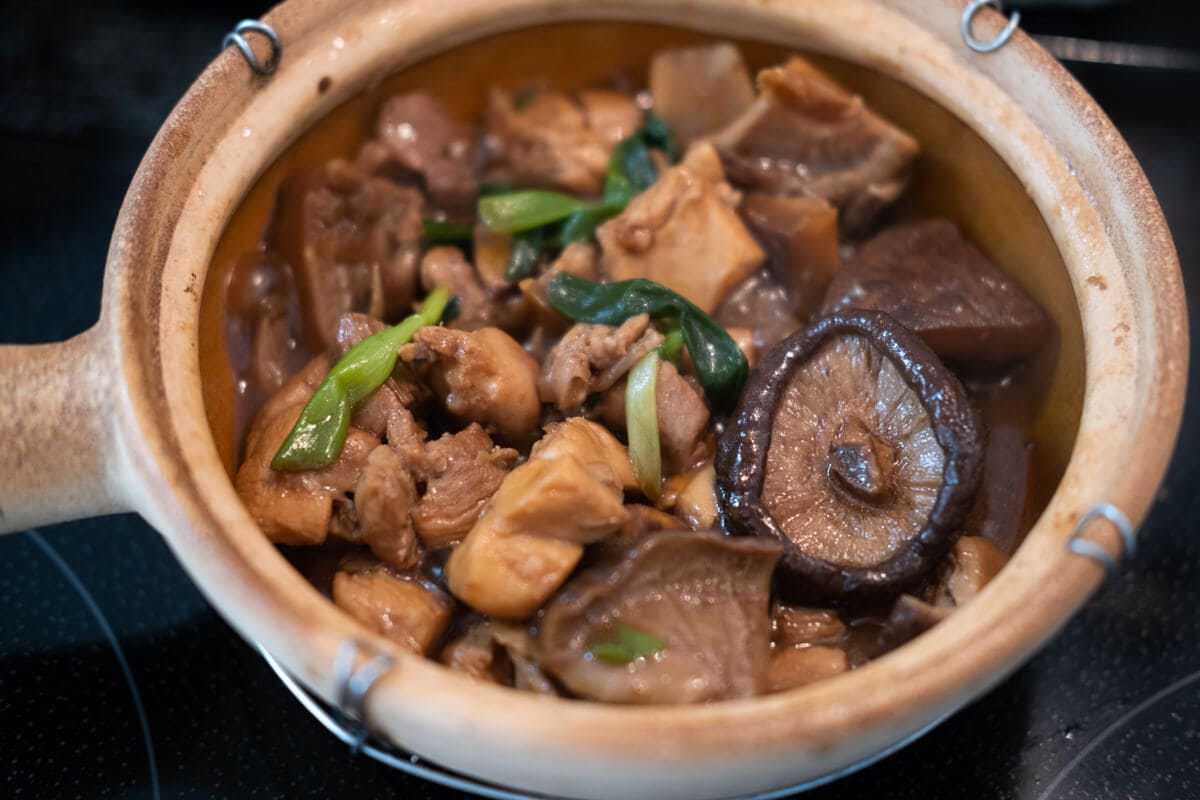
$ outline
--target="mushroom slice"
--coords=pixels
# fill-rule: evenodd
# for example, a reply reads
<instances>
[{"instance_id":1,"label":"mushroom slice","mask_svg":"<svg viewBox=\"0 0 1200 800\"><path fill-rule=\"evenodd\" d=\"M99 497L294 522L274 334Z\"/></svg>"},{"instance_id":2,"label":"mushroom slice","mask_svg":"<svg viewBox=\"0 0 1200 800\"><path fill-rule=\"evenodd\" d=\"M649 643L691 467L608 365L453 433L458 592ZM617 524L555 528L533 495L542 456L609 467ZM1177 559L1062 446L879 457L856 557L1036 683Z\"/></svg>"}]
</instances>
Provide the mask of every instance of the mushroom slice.
<instances>
[{"instance_id":1,"label":"mushroom slice","mask_svg":"<svg viewBox=\"0 0 1200 800\"><path fill-rule=\"evenodd\" d=\"M727 528L733 533L776 538L785 545L780 572L780 592L792 599L850 605L891 597L921 582L950 549L971 506L979 482L982 450L980 428L961 384L917 336L880 312L856 312L824 318L806 330L793 334L768 353L747 386L735 416L719 443L716 463L720 508Z\"/></svg>"},{"instance_id":2,"label":"mushroom slice","mask_svg":"<svg viewBox=\"0 0 1200 800\"><path fill-rule=\"evenodd\" d=\"M546 608L539 632L540 665L577 695L602 701L647 704L678 704L754 696L765 690L770 647L769 595L771 575L781 550L772 542L729 538L716 533L668 531L648 535L613 564L598 565L582 572ZM613 643L628 645L627 658L611 652Z\"/></svg>"}]
</instances>

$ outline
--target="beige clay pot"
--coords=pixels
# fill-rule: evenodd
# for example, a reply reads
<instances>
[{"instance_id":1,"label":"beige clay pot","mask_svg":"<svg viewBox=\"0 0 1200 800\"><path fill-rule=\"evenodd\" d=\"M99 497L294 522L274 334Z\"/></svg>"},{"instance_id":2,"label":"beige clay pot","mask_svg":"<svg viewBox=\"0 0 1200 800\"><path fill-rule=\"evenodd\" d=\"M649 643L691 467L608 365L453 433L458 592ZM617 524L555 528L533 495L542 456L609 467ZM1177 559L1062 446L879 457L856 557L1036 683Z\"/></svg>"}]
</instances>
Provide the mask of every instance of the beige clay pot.
<instances>
[{"instance_id":1,"label":"beige clay pot","mask_svg":"<svg viewBox=\"0 0 1200 800\"><path fill-rule=\"evenodd\" d=\"M520 789L580 797L720 797L778 789L830 774L887 749L987 691L1045 643L1099 586L1104 571L1093 561L1065 550L1080 516L1098 503L1112 503L1137 524L1145 517L1168 462L1180 420L1187 360L1185 305L1177 259L1163 218L1145 177L1108 119L1049 55L1021 33L995 55L974 54L959 39L962 0L599 0L292 0L266 15L285 45L277 74L257 79L231 48L203 73L162 128L133 180L111 242L99 324L58 346L0 347L0 531L120 510L136 510L158 529L207 597L244 637L260 643L318 696L332 699L334 654L342 641L369 635L312 589L262 536L234 494L225 464L230 423L213 323L221 321L220 297L203 297L222 231L238 204L261 205L281 167L267 168L299 134L339 104L418 60L490 34L547 22L593 20L653 22L824 54L834 72L921 139L926 154L914 190L926 207L947 212L1050 309L1061 331L1059 364L1034 436L1044 454L1037 478L1046 507L1012 561L979 598L919 640L842 677L779 695L698 707L628 708L539 697L479 684L372 638L397 661L367 698L370 725L400 746L461 772ZM466 50L454 57L466 82L502 81L545 63L573 65L575 75L641 58L661 40L697 36L641 27L626 39L570 25L518 36L507 67ZM1119 556L1119 539L1105 522L1087 526L1086 537ZM976 34L988 39L1004 22L989 10L978 17Z\"/></svg>"}]
</instances>

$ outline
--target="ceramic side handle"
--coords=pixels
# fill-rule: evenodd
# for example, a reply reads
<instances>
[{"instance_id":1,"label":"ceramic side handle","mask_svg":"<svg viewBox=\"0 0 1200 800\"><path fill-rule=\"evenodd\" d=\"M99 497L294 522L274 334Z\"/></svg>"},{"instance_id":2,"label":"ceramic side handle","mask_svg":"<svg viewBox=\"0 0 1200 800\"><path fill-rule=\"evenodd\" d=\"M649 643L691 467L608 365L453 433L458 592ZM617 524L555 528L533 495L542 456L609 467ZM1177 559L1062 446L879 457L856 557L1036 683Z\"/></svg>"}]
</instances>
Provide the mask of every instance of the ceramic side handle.
<instances>
[{"instance_id":1,"label":"ceramic side handle","mask_svg":"<svg viewBox=\"0 0 1200 800\"><path fill-rule=\"evenodd\" d=\"M0 345L0 533L22 530L34 526L127 510L117 488L117 448L112 399L117 379L98 327L65 342L30 346Z\"/></svg>"}]
</instances>

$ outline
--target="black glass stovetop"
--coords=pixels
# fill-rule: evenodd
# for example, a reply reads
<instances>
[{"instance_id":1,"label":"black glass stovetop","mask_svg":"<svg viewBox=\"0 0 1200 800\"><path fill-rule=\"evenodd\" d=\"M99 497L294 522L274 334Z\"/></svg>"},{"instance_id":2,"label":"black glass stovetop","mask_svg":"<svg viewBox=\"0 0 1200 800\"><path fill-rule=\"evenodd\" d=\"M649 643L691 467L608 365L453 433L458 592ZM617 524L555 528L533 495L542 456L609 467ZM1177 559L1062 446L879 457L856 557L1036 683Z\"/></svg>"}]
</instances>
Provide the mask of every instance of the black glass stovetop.
<instances>
[{"instance_id":1,"label":"black glass stovetop","mask_svg":"<svg viewBox=\"0 0 1200 800\"><path fill-rule=\"evenodd\" d=\"M304 711L255 652L210 609L157 534L137 517L123 516L61 525L0 538L0 796L18 798L333 798L342 797L451 798L459 795L351 754ZM1143 527L1140 553L1040 654L1001 686L904 750L876 765L806 796L818 800L857 798L1076 800L1096 798L1200 798L1200 540L1194 515L1200 512L1200 421L1193 403L1159 503ZM0 341L26 343L63 339L90 327L97 314L105 251L123 193L146 146L174 103L214 54L231 23L264 10L255 2L4 1L0 10ZM1177 239L1194 326L1200 314L1200 72L1076 65L1072 69L1118 124L1150 176ZM1200 22L1198 3L1139 0L1084 12L1027 7L1022 25L1029 31L1194 48Z\"/></svg>"}]
</instances>

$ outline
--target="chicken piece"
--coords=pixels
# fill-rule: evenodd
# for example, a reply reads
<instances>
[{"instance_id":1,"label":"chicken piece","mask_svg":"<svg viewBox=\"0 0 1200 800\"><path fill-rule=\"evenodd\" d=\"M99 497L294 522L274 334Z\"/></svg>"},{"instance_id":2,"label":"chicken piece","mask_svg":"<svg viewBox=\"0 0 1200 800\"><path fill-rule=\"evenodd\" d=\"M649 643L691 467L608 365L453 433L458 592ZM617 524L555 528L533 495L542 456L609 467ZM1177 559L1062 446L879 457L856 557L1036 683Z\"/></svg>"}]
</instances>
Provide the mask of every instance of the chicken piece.
<instances>
[{"instance_id":1,"label":"chicken piece","mask_svg":"<svg viewBox=\"0 0 1200 800\"><path fill-rule=\"evenodd\" d=\"M976 536L962 536L955 544L951 557L952 568L939 587L934 603L938 608L955 608L964 605L980 593L991 580L997 575L1007 562L1008 556L989 540Z\"/></svg>"},{"instance_id":2,"label":"chicken piece","mask_svg":"<svg viewBox=\"0 0 1200 800\"><path fill-rule=\"evenodd\" d=\"M429 393L406 366L398 365L393 374L374 392L356 406L352 415L351 425L378 437L383 437L389 417L400 408L423 409L429 404ZM383 322L364 314L348 313L339 318L337 330L337 346L339 356L344 354L355 345L387 327Z\"/></svg>"},{"instance_id":3,"label":"chicken piece","mask_svg":"<svg viewBox=\"0 0 1200 800\"><path fill-rule=\"evenodd\" d=\"M324 355L318 355L299 371L286 380L279 390L269 397L258 410L247 434L246 441L247 452L255 448L257 437L266 430L270 421L283 412L293 412L297 405L303 406L317 389L328 373L332 365L331 359Z\"/></svg>"},{"instance_id":4,"label":"chicken piece","mask_svg":"<svg viewBox=\"0 0 1200 800\"><path fill-rule=\"evenodd\" d=\"M477 680L511 686L519 690L549 695L558 695L557 690L536 663L532 638L527 630L495 622L483 622L472 626L466 633L446 645L440 656L442 663Z\"/></svg>"},{"instance_id":5,"label":"chicken piece","mask_svg":"<svg viewBox=\"0 0 1200 800\"><path fill-rule=\"evenodd\" d=\"M685 148L694 141L722 129L750 108L756 98L751 79L737 46L727 43L659 51L650 62L649 86L653 99L655 113L669 125L680 146Z\"/></svg>"},{"instance_id":6,"label":"chicken piece","mask_svg":"<svg viewBox=\"0 0 1200 800\"><path fill-rule=\"evenodd\" d=\"M484 328L469 333L438 326L419 329L413 341L433 359L428 367L428 378L440 404L450 414L463 423L476 422L503 441L517 443L529 441L536 428L541 409L538 393L538 364L509 334L497 328ZM426 353L418 350L417 357L421 358Z\"/></svg>"},{"instance_id":7,"label":"chicken piece","mask_svg":"<svg viewBox=\"0 0 1200 800\"><path fill-rule=\"evenodd\" d=\"M312 350L322 350L335 346L337 321L344 312L356 311L391 319L409 311L415 295L423 229L422 218L423 199L419 190L399 186L390 181L373 177L344 159L334 159L315 171L291 178L282 189L271 232L271 242L293 268Z\"/></svg>"},{"instance_id":8,"label":"chicken piece","mask_svg":"<svg viewBox=\"0 0 1200 800\"><path fill-rule=\"evenodd\" d=\"M271 415L260 413L253 423L248 437L247 454L235 478L235 490L263 533L273 542L296 545L315 545L325 541L333 518L335 498L342 498L356 487L370 453L380 442L377 438L355 428L350 429L341 454L335 463L323 469L297 472L275 472L269 464L300 416L305 400Z\"/></svg>"},{"instance_id":9,"label":"chicken piece","mask_svg":"<svg viewBox=\"0 0 1200 800\"><path fill-rule=\"evenodd\" d=\"M848 671L849 665L846 653L841 648L822 646L810 646L808 647L790 647L775 651L772 655L767 668L767 686L769 692L778 692L796 688L835 676Z\"/></svg>"},{"instance_id":10,"label":"chicken piece","mask_svg":"<svg viewBox=\"0 0 1200 800\"><path fill-rule=\"evenodd\" d=\"M656 389L656 406L660 441L664 466L669 473L682 472L692 467L705 456L708 450L705 440L710 416L708 407L699 391L681 375L670 361L662 361L659 367Z\"/></svg>"},{"instance_id":11,"label":"chicken piece","mask_svg":"<svg viewBox=\"0 0 1200 800\"><path fill-rule=\"evenodd\" d=\"M561 585L581 558L584 545L603 539L628 523L629 515L622 504L624 488L636 485L625 448L603 427L578 417L552 427L532 451L528 461L505 478L487 511L452 555L444 568L447 584L455 595L480 612L502 619L528 618Z\"/></svg>"},{"instance_id":12,"label":"chicken piece","mask_svg":"<svg viewBox=\"0 0 1200 800\"><path fill-rule=\"evenodd\" d=\"M548 426L544 437L532 447L530 459L553 460L567 455L576 458L589 469L597 480L615 487L622 491L631 491L637 487L628 452L624 446L604 427L579 417L573 417L562 422Z\"/></svg>"},{"instance_id":13,"label":"chicken piece","mask_svg":"<svg viewBox=\"0 0 1200 800\"><path fill-rule=\"evenodd\" d=\"M441 590L414 577L399 575L382 566L363 571L339 571L334 577L332 595L335 604L373 632L383 636L418 654L427 654L441 637L449 623L454 609L453 601Z\"/></svg>"},{"instance_id":14,"label":"chicken piece","mask_svg":"<svg viewBox=\"0 0 1200 800\"><path fill-rule=\"evenodd\" d=\"M519 108L509 93L495 88L489 95L486 113L486 125L496 150L497 170L520 185L560 189L572 194L598 195L602 187L612 149L640 115L633 100L610 92L586 92L581 105L562 93L540 91Z\"/></svg>"},{"instance_id":15,"label":"chicken piece","mask_svg":"<svg viewBox=\"0 0 1200 800\"><path fill-rule=\"evenodd\" d=\"M448 326L460 330L475 330L493 324L496 310L474 267L469 263L458 248L450 246L439 246L426 252L420 263L420 275L422 287L427 291L432 291L439 286L446 286L451 296L458 300L459 315Z\"/></svg>"},{"instance_id":16,"label":"chicken piece","mask_svg":"<svg viewBox=\"0 0 1200 800\"><path fill-rule=\"evenodd\" d=\"M711 454L707 432L710 413L701 391L682 375L672 363L664 361L660 363L656 386L656 412L664 470L667 475L685 472ZM592 411L613 430L624 433L626 429L625 392L627 385L623 379L604 393Z\"/></svg>"},{"instance_id":17,"label":"chicken piece","mask_svg":"<svg viewBox=\"0 0 1200 800\"><path fill-rule=\"evenodd\" d=\"M762 263L765 256L735 211L740 196L725 181L717 151L707 144L698 144L690 150L682 163L665 171L651 187L633 199L622 213L598 228L597 234L611 278L615 281L646 277L675 291L710 313L723 297Z\"/></svg>"},{"instance_id":18,"label":"chicken piece","mask_svg":"<svg viewBox=\"0 0 1200 800\"><path fill-rule=\"evenodd\" d=\"M544 359L538 387L541 400L565 411L580 408L590 394L604 391L627 373L637 361L661 344L663 336L649 327L649 315L641 314L629 319L618 327L580 323L572 326Z\"/></svg>"},{"instance_id":19,"label":"chicken piece","mask_svg":"<svg viewBox=\"0 0 1200 800\"><path fill-rule=\"evenodd\" d=\"M474 168L475 137L471 127L452 118L441 103L425 92L418 91L393 96L382 104L375 125L375 139L360 151L359 163L373 172L401 178L414 174L419 176L430 196L438 206L451 211L473 211L478 191L478 180Z\"/></svg>"},{"instance_id":20,"label":"chicken piece","mask_svg":"<svg viewBox=\"0 0 1200 800\"><path fill-rule=\"evenodd\" d=\"M528 618L560 587L583 555L584 545L600 540L621 528L628 520L620 491L612 483L599 480L591 469L571 454L549 458L533 458L509 474L495 494L491 506L446 563L444 574L449 588L455 596L479 612L498 619L518 620Z\"/></svg>"},{"instance_id":21,"label":"chicken piece","mask_svg":"<svg viewBox=\"0 0 1200 800\"><path fill-rule=\"evenodd\" d=\"M674 513L688 523L693 529L712 528L717 525L717 516L715 486L715 472L711 461L694 474L677 496L673 505Z\"/></svg>"},{"instance_id":22,"label":"chicken piece","mask_svg":"<svg viewBox=\"0 0 1200 800\"><path fill-rule=\"evenodd\" d=\"M504 662L501 650L492 634L491 623L481 622L470 627L465 633L446 644L439 656L439 661L451 669L464 674L478 681L507 685L511 678L511 665Z\"/></svg>"},{"instance_id":23,"label":"chicken piece","mask_svg":"<svg viewBox=\"0 0 1200 800\"><path fill-rule=\"evenodd\" d=\"M582 242L574 242L567 245L556 260L536 278L526 278L519 283L519 287L528 304L535 310L537 321L546 329L556 335L565 330L570 322L548 306L547 294L550 283L561 273L566 273L592 281L597 281L600 277L598 265L598 251L594 245Z\"/></svg>"},{"instance_id":24,"label":"chicken piece","mask_svg":"<svg viewBox=\"0 0 1200 800\"><path fill-rule=\"evenodd\" d=\"M585 90L578 93L577 98L582 109L588 126L610 150L621 141L633 135L641 125L643 114L635 100L625 94L608 90Z\"/></svg>"},{"instance_id":25,"label":"chicken piece","mask_svg":"<svg viewBox=\"0 0 1200 800\"><path fill-rule=\"evenodd\" d=\"M829 610L780 605L776 606L772 620L773 634L772 638L774 645L778 648L813 645L829 645L841 642L846 635L846 626L834 612Z\"/></svg>"},{"instance_id":26,"label":"chicken piece","mask_svg":"<svg viewBox=\"0 0 1200 800\"><path fill-rule=\"evenodd\" d=\"M479 425L473 424L458 433L446 434L431 443L414 445L411 441L400 445L389 437L389 443L405 460L413 476L424 488L411 514L415 530L426 547L437 549L454 545L470 531L517 458L517 451L494 446L492 441Z\"/></svg>"},{"instance_id":27,"label":"chicken piece","mask_svg":"<svg viewBox=\"0 0 1200 800\"><path fill-rule=\"evenodd\" d=\"M354 494L354 504L362 542L368 545L376 556L388 565L401 570L415 567L421 560L421 552L411 519L411 511L417 499L416 486L401 457L384 444L371 451Z\"/></svg>"},{"instance_id":28,"label":"chicken piece","mask_svg":"<svg viewBox=\"0 0 1200 800\"><path fill-rule=\"evenodd\" d=\"M805 60L795 56L782 65L758 73L760 96L750 109L711 140L719 150L732 184L773 194L820 197L839 208L844 229L862 231L881 209L900 196L907 182L909 168L919 149L917 141L867 109L860 97L851 94Z\"/></svg>"}]
</instances>

